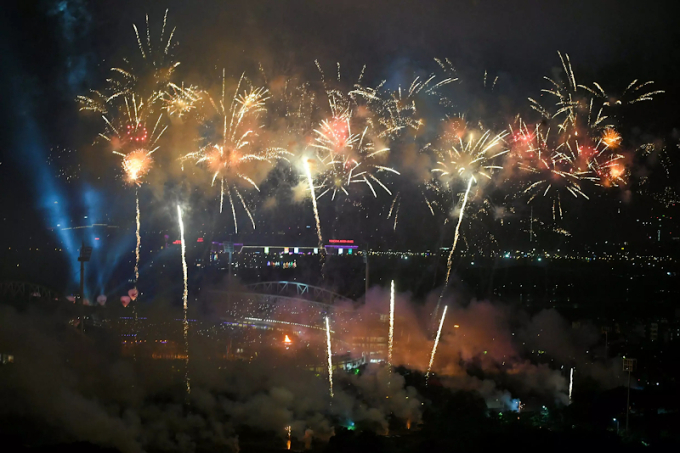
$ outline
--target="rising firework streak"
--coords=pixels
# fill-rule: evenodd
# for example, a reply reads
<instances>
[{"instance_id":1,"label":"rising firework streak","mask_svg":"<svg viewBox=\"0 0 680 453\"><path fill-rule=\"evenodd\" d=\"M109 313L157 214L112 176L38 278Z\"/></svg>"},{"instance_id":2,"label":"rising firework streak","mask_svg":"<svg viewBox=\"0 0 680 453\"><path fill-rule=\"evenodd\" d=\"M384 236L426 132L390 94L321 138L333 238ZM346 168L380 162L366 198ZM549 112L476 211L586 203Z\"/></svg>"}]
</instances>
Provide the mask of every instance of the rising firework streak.
<instances>
[{"instance_id":1,"label":"rising firework streak","mask_svg":"<svg viewBox=\"0 0 680 453\"><path fill-rule=\"evenodd\" d=\"M450 278L453 256L456 249L460 234L460 227L465 216L470 193L473 184L478 184L483 180L492 180L492 176L503 167L497 161L510 151L504 145L504 140L508 133L504 132L495 135L489 130L480 131L480 136L476 139L476 131L467 132L467 125L461 118L453 121L444 136L446 146L441 150L436 150L437 158L437 167L431 171L438 175L439 183L449 190L462 180L467 182L467 187L463 199L455 231L453 245L448 255L446 280L433 315L433 323L438 315L439 307ZM463 136L467 133L468 138L464 140Z\"/></svg>"},{"instance_id":2,"label":"rising firework streak","mask_svg":"<svg viewBox=\"0 0 680 453\"><path fill-rule=\"evenodd\" d=\"M184 232L184 226L182 218L182 213L180 205L177 205L178 219L180 231L181 249L184 288L183 291L183 309L184 313L183 326L183 332L185 347L185 378L187 393L187 395L191 393L190 380L188 373L189 357L188 332L188 322L187 318L188 300L188 291L187 280L188 272L185 254L186 250Z\"/></svg>"},{"instance_id":3,"label":"rising firework streak","mask_svg":"<svg viewBox=\"0 0 680 453\"><path fill-rule=\"evenodd\" d=\"M426 375L426 384L429 377L434 359L439 341L445 317L447 310L448 306L445 306L443 311L436 338L433 347Z\"/></svg>"},{"instance_id":4,"label":"rising firework streak","mask_svg":"<svg viewBox=\"0 0 680 453\"><path fill-rule=\"evenodd\" d=\"M453 262L453 255L458 242L460 226L462 221L467 203L470 190L474 179L470 178L464 197L455 231L453 244L448 256L447 263L447 272L445 280L445 283L435 308L434 316L435 320L438 314L438 310L442 299L448 286Z\"/></svg>"},{"instance_id":5,"label":"rising firework streak","mask_svg":"<svg viewBox=\"0 0 680 453\"><path fill-rule=\"evenodd\" d=\"M333 384L332 356L331 343L331 337L330 330L329 319L327 316L325 319L326 328L327 346L328 368L329 388L329 392L332 399L334 397Z\"/></svg>"},{"instance_id":6,"label":"rising firework streak","mask_svg":"<svg viewBox=\"0 0 680 453\"><path fill-rule=\"evenodd\" d=\"M391 283L390 308L389 336L388 355L388 364L391 373L392 367L393 348L394 332L394 322L395 300L395 285L393 279Z\"/></svg>"},{"instance_id":7,"label":"rising firework streak","mask_svg":"<svg viewBox=\"0 0 680 453\"><path fill-rule=\"evenodd\" d=\"M313 209L316 223L316 228L317 232L318 242L319 251L323 259L324 252L323 239L322 237L320 219L318 209L313 179L311 173L311 171L308 160L304 160L304 163L307 180L310 189Z\"/></svg>"},{"instance_id":8,"label":"rising firework streak","mask_svg":"<svg viewBox=\"0 0 680 453\"><path fill-rule=\"evenodd\" d=\"M136 202L136 248L135 253L136 257L135 268L135 285L139 278L139 272L140 250L141 241L140 230L140 213L139 202L138 189L137 186L135 190Z\"/></svg>"}]
</instances>

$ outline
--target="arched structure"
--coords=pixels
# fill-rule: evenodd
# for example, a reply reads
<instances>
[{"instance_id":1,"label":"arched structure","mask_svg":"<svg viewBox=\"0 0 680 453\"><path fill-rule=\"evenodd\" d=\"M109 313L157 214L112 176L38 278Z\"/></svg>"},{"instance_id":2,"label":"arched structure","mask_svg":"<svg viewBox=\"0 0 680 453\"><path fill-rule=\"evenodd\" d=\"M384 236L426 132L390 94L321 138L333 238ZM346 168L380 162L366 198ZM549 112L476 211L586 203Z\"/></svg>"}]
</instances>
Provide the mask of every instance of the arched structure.
<instances>
[{"instance_id":1,"label":"arched structure","mask_svg":"<svg viewBox=\"0 0 680 453\"><path fill-rule=\"evenodd\" d=\"M298 282L282 281L271 281L267 282L260 282L246 286L249 292L268 295L290 297L328 305L332 305L337 301L351 302L351 300L337 293L319 287Z\"/></svg>"},{"instance_id":2,"label":"arched structure","mask_svg":"<svg viewBox=\"0 0 680 453\"><path fill-rule=\"evenodd\" d=\"M338 294L319 287L297 282L279 281L257 283L246 286L245 290L236 291L210 290L206 292L208 299L221 311L223 318L240 322L253 323L265 323L271 325L293 325L301 327L324 330L324 317L330 316L332 324L335 324L335 314L352 309L352 301Z\"/></svg>"}]
</instances>

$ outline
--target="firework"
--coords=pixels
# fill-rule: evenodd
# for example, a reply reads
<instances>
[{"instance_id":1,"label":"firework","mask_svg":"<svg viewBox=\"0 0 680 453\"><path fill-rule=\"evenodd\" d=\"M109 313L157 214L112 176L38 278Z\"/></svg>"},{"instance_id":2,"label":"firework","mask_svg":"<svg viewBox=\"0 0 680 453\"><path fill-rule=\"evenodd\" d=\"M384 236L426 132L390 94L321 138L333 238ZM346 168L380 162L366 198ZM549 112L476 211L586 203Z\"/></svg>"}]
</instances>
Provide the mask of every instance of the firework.
<instances>
[{"instance_id":1,"label":"firework","mask_svg":"<svg viewBox=\"0 0 680 453\"><path fill-rule=\"evenodd\" d=\"M290 153L280 148L271 148L255 145L254 141L257 140L257 131L261 128L260 117L266 110L265 102L270 98L266 88L247 88L242 90L241 86L245 84L245 79L242 75L230 101L226 96L226 76L223 70L221 97L217 103L206 94L209 103L213 108L217 119L206 122L206 127L213 123L220 132L218 140L212 141L197 151L185 155L182 160L192 160L197 164L205 163L212 176L211 185L220 180L220 213L222 213L225 192L228 198L234 220L234 230L238 233L238 227L233 192L241 203L255 229L255 223L251 213L236 184L239 180L260 191L251 174L256 170L252 163L257 162L271 163L274 159L283 158Z\"/></svg>"},{"instance_id":2,"label":"firework","mask_svg":"<svg viewBox=\"0 0 680 453\"><path fill-rule=\"evenodd\" d=\"M110 101L120 96L128 96L134 93L139 93L143 92L157 100L161 98L169 86L172 76L180 63L173 58L172 51L174 44L173 39L176 28L171 29L166 41L166 34L168 9L166 9L159 39L152 39L148 14L145 18L146 22L145 37L140 36L139 30L134 23L133 26L142 62L137 69L131 66L127 69L116 67L112 68L112 77L108 79L110 94L108 100Z\"/></svg>"},{"instance_id":3,"label":"firework","mask_svg":"<svg viewBox=\"0 0 680 453\"><path fill-rule=\"evenodd\" d=\"M316 150L316 156L322 170L318 172L319 186L322 191L319 198L330 192L333 201L339 192L349 197L348 187L354 184L365 184L376 198L376 185L392 196L392 193L379 176L385 173L400 174L397 170L384 164L391 149L383 143L396 131L385 122L381 122L379 113L372 107L379 98L374 90L367 89L357 84L354 89L346 93L337 89L329 88L320 65L316 61L325 89L330 115L321 120L313 129L314 141L311 146ZM337 81L341 81L338 69Z\"/></svg>"},{"instance_id":4,"label":"firework","mask_svg":"<svg viewBox=\"0 0 680 453\"><path fill-rule=\"evenodd\" d=\"M570 370L570 374L569 393L569 400L571 403L572 398L573 382L574 373L574 369L573 366Z\"/></svg>"},{"instance_id":5,"label":"firework","mask_svg":"<svg viewBox=\"0 0 680 453\"><path fill-rule=\"evenodd\" d=\"M287 437L286 445L286 449L289 450L291 449L291 427L290 425L285 428L286 429Z\"/></svg>"},{"instance_id":6,"label":"firework","mask_svg":"<svg viewBox=\"0 0 680 453\"><path fill-rule=\"evenodd\" d=\"M187 395L191 393L190 380L188 372L189 358L188 329L188 321L187 317L188 305L188 285L187 281L188 275L188 270L186 262L186 249L184 233L184 224L182 218L182 212L179 203L177 206L178 222L180 231L181 251L183 278L183 296L182 294L184 319L183 320L183 334L185 346L185 379Z\"/></svg>"},{"instance_id":7,"label":"firework","mask_svg":"<svg viewBox=\"0 0 680 453\"><path fill-rule=\"evenodd\" d=\"M163 109L171 116L181 118L193 112L197 109L197 105L202 99L202 92L193 86L185 87L183 83L180 87L173 83L169 83L169 89L162 93Z\"/></svg>"},{"instance_id":8,"label":"firework","mask_svg":"<svg viewBox=\"0 0 680 453\"><path fill-rule=\"evenodd\" d=\"M611 107L651 100L656 95L665 92L661 90L648 91L648 87L655 82L650 81L639 84L637 79L630 83L619 97L608 95L599 83L593 82L591 87L577 83L575 74L568 54L558 53L564 73L563 81L547 77L543 77L551 83L551 88L540 90L556 101L553 106L544 106L533 98L529 98L530 104L533 109L539 112L544 119L556 123L558 133L568 136L582 135L601 130L605 130L605 143L610 147L617 147L621 138L613 131L612 116L608 113Z\"/></svg>"},{"instance_id":9,"label":"firework","mask_svg":"<svg viewBox=\"0 0 680 453\"><path fill-rule=\"evenodd\" d=\"M520 120L517 130L510 127L513 136L512 155L518 162L518 168L527 176L518 195L529 195L528 204L539 198L551 199L553 220L562 219L564 214L563 205L564 196L589 199L584 189L584 184L588 183L598 186L610 187L624 184L627 173L623 162L624 156L613 151L621 141L620 135L611 127L606 128L601 135L593 137L589 134L569 135L551 132L550 128L540 124L530 128Z\"/></svg>"},{"instance_id":10,"label":"firework","mask_svg":"<svg viewBox=\"0 0 680 453\"><path fill-rule=\"evenodd\" d=\"M614 129L614 128L610 127L605 129L602 135L602 140L608 148L616 148L620 145L622 138L620 134Z\"/></svg>"},{"instance_id":11,"label":"firework","mask_svg":"<svg viewBox=\"0 0 680 453\"><path fill-rule=\"evenodd\" d=\"M627 104L632 104L643 101L648 101L653 100L654 95L666 93L664 90L655 90L649 91L649 86L654 84L653 80L640 83L638 79L635 79L624 89L620 96L612 95L605 92L599 84L593 82L594 89L584 86L580 87L603 100L603 106L608 107L620 106Z\"/></svg>"},{"instance_id":12,"label":"firework","mask_svg":"<svg viewBox=\"0 0 680 453\"><path fill-rule=\"evenodd\" d=\"M134 184L140 185L144 176L149 172L153 163L152 154L158 150L157 143L167 129L167 125L161 126L162 115L155 116L155 123L152 117L152 100L145 101L137 96L124 97L124 102L102 115L105 125L104 131L98 135L106 140L112 148L113 153L123 158L122 165L127 181Z\"/></svg>"},{"instance_id":13,"label":"firework","mask_svg":"<svg viewBox=\"0 0 680 453\"><path fill-rule=\"evenodd\" d=\"M476 131L462 131L457 127L458 121L449 124L450 128L444 134L445 145L443 150L435 150L438 165L431 172L438 174L440 180L447 189L462 180L466 182L471 179L476 184L483 178L491 181L493 172L503 168L494 161L510 151L503 146L504 139L509 133L503 132L494 136L490 130L482 131L476 139ZM466 141L462 138L465 133L469 134ZM498 150L499 146L503 149Z\"/></svg>"},{"instance_id":14,"label":"firework","mask_svg":"<svg viewBox=\"0 0 680 453\"><path fill-rule=\"evenodd\" d=\"M149 122L150 108L144 101L136 96L124 97L122 103L116 106L111 105L109 110L100 110L105 126L104 131L98 135L105 139L113 149L114 154L122 157L122 167L126 182L135 185L136 216L135 283L139 278L140 248L141 247L140 224L139 187L152 167L153 163L152 155L158 148L157 143L167 127L160 127L162 116L159 115L150 131L146 126ZM83 98L81 109L88 109L87 98Z\"/></svg>"},{"instance_id":15,"label":"firework","mask_svg":"<svg viewBox=\"0 0 680 453\"><path fill-rule=\"evenodd\" d=\"M577 83L569 56L558 52L562 65L564 76L562 80L545 77L552 86L541 91L556 101L553 106L545 106L530 97L531 107L542 115L544 126L538 125L531 132L520 124L519 130L513 135L516 146L519 150L520 167L532 174L521 193L530 195L529 203L539 196L552 198L553 221L563 216L563 194L569 194L576 198L588 198L582 187L584 181L603 187L615 187L625 184L629 173L623 161L624 156L615 152L623 140L612 123L613 117L610 112L611 107L651 100L663 90L650 91L649 87L653 82L638 83L637 79L630 83L619 97L608 94L599 83L593 82L591 87Z\"/></svg>"},{"instance_id":16,"label":"firework","mask_svg":"<svg viewBox=\"0 0 680 453\"><path fill-rule=\"evenodd\" d=\"M609 117L604 113L605 103L598 99L598 94L593 90L583 85L577 84L575 74L568 54L558 53L564 71L565 81L557 81L548 77L543 78L551 83L551 87L540 91L554 97L555 101L554 107L545 107L532 98L528 98L532 108L537 111L546 119L558 121L559 132L568 133L581 127L590 128L596 128L605 126L604 121ZM599 84L593 83L599 93L604 93Z\"/></svg>"},{"instance_id":17,"label":"firework","mask_svg":"<svg viewBox=\"0 0 680 453\"><path fill-rule=\"evenodd\" d=\"M123 158L122 166L128 182L139 185L141 183L141 179L150 171L153 161L151 155L154 151L149 151L145 149L137 149L127 154L121 154L116 152L116 154L120 154Z\"/></svg>"},{"instance_id":18,"label":"firework","mask_svg":"<svg viewBox=\"0 0 680 453\"><path fill-rule=\"evenodd\" d=\"M444 306L444 310L443 310L441 319L437 333L433 347L426 374L426 382L429 377L433 363L437 348L440 338L441 332L443 325L448 306Z\"/></svg>"},{"instance_id":19,"label":"firework","mask_svg":"<svg viewBox=\"0 0 680 453\"><path fill-rule=\"evenodd\" d=\"M461 181L466 185L455 231L453 244L449 253L447 263L447 272L444 286L436 307L433 319L436 319L441 300L448 285L452 268L453 258L460 236L460 228L466 213L466 209L473 184L478 184L482 179L491 180L494 172L503 168L497 164L497 159L510 151L502 145L507 132L493 135L489 129L485 131L475 140L475 131L467 132L467 128L461 130L461 125L460 121L453 121L453 129L449 128L444 135L446 143L444 150L435 150L437 157L437 167L431 171L439 176L439 182L446 189L451 189ZM462 137L467 133L468 137L465 142Z\"/></svg>"},{"instance_id":20,"label":"firework","mask_svg":"<svg viewBox=\"0 0 680 453\"><path fill-rule=\"evenodd\" d=\"M388 364L391 373L393 353L394 329L394 321L395 299L395 285L393 279L391 283L390 300L390 319L389 323L388 346Z\"/></svg>"},{"instance_id":21,"label":"firework","mask_svg":"<svg viewBox=\"0 0 680 453\"><path fill-rule=\"evenodd\" d=\"M388 213L387 219L391 219L393 212L394 214L393 230L396 230L398 222L398 217L401 205L400 192L398 191L393 200ZM396 209L395 207L396 204Z\"/></svg>"},{"instance_id":22,"label":"firework","mask_svg":"<svg viewBox=\"0 0 680 453\"><path fill-rule=\"evenodd\" d=\"M329 387L329 392L332 399L334 397L333 384L333 378L332 357L331 340L331 336L329 320L328 315L325 318L326 331L327 347L328 371Z\"/></svg>"},{"instance_id":23,"label":"firework","mask_svg":"<svg viewBox=\"0 0 680 453\"><path fill-rule=\"evenodd\" d=\"M571 195L576 198L581 197L590 199L582 189L582 183L589 180L593 181L597 179L592 167L592 153L579 153L585 148L578 146L575 153L569 142L559 142L551 147L551 139L550 130L542 131L538 124L533 133L528 134L529 139L525 140L526 134L522 136L522 142L531 140L527 148L522 150L523 152L519 165L520 170L528 172L531 177L521 193L530 195L527 204L531 203L538 196L552 198L553 219L562 218L563 214L562 204L563 192Z\"/></svg>"}]
</instances>

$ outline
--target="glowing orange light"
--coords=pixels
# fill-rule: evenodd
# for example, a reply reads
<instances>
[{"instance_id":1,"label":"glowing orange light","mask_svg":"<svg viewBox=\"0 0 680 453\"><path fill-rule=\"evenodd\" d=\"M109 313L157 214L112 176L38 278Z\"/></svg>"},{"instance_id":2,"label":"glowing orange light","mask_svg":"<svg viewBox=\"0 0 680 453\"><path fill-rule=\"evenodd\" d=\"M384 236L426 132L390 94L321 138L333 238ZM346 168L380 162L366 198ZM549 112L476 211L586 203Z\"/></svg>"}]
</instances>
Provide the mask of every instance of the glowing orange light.
<instances>
[{"instance_id":1,"label":"glowing orange light","mask_svg":"<svg viewBox=\"0 0 680 453\"><path fill-rule=\"evenodd\" d=\"M135 182L146 174L150 170L153 160L147 150L143 149L139 149L131 152L124 157L123 168L129 181Z\"/></svg>"},{"instance_id":2,"label":"glowing orange light","mask_svg":"<svg viewBox=\"0 0 680 453\"><path fill-rule=\"evenodd\" d=\"M613 148L618 147L622 139L621 135L615 130L611 128L607 128L603 133L602 140L609 148Z\"/></svg>"},{"instance_id":3,"label":"glowing orange light","mask_svg":"<svg viewBox=\"0 0 680 453\"><path fill-rule=\"evenodd\" d=\"M291 344L292 342L288 335L285 335L284 342L286 344Z\"/></svg>"},{"instance_id":4,"label":"glowing orange light","mask_svg":"<svg viewBox=\"0 0 680 453\"><path fill-rule=\"evenodd\" d=\"M615 165L610 167L610 173L613 178L618 178L623 174L624 170L621 166L617 165Z\"/></svg>"}]
</instances>

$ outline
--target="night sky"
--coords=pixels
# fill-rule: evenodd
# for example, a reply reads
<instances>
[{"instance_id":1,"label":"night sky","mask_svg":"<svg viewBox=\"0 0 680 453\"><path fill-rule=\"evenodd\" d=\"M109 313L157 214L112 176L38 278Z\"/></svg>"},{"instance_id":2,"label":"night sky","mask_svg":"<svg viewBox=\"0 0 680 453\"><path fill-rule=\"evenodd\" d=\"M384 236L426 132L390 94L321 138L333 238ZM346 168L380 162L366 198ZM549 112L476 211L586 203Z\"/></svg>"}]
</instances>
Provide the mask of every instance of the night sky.
<instances>
[{"instance_id":1,"label":"night sky","mask_svg":"<svg viewBox=\"0 0 680 453\"><path fill-rule=\"evenodd\" d=\"M365 63L368 85L387 79L392 86L408 84L414 74L425 75L437 69L433 57L448 57L468 80L481 80L485 69L491 77L499 76L498 97L492 102L482 102L463 86L456 101L460 110L490 115L499 126L512 112L527 111L527 96L536 96L547 83L541 78L560 69L557 51L569 53L580 80L599 82L609 87L624 88L632 79L651 80L666 93L636 109L634 115L625 119L625 132L639 140L663 140L672 154L677 150L679 85L677 78L680 56L675 50L680 35L670 2L610 1L371 1L253 1L245 2L200 0L190 2L168 1L19 1L4 7L0 25L1 72L0 185L0 234L2 245L19 243L27 236L42 237L59 215L70 221L81 216L87 204L100 196L99 217L110 223L130 226L134 219L126 208L134 195L121 184L116 162L92 145L98 127L78 112L75 96L103 86L110 67L137 52L132 23L144 29L144 15L148 13L152 27L160 25L165 9L169 8L168 24L177 27L175 56L182 63L178 71L182 80L204 86L213 83L223 67L229 76L255 72L259 63L272 72L317 77L315 58L332 74L338 61L349 80L354 79ZM390 221L376 220L374 235L405 246L436 246L436 240L413 240L420 231L420 222L402 221L404 226L393 234ZM669 185L677 188L678 174L654 168L649 171L660 174L657 190ZM421 201L409 198L418 190L405 188L405 206L413 205L416 220L424 212ZM602 211L578 208L578 224L593 222ZM167 199L182 188L167 186L146 196ZM284 219L279 211L263 215L263 229L273 231L272 219ZM608 195L604 203L612 209L622 199L619 192ZM337 235L358 235L348 227L339 225ZM58 198L65 208L58 215L52 206ZM162 224L164 212L153 212L154 219ZM429 235L440 238L439 227L434 226ZM56 176L62 170L73 179ZM212 194L205 201L215 204ZM630 209L638 209L634 198ZM231 226L224 220L223 231ZM389 197L379 203L389 205ZM508 235L521 235L516 229Z\"/></svg>"}]
</instances>

